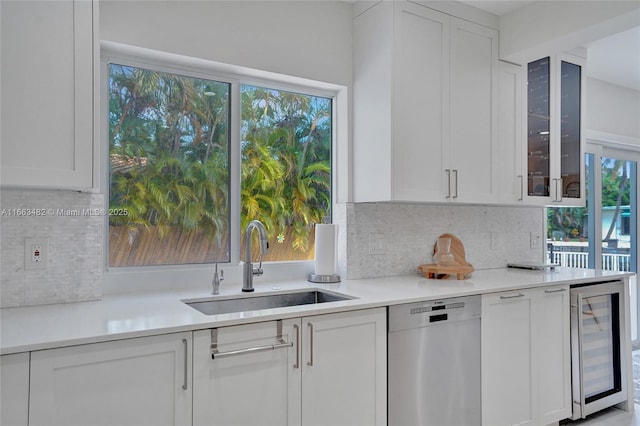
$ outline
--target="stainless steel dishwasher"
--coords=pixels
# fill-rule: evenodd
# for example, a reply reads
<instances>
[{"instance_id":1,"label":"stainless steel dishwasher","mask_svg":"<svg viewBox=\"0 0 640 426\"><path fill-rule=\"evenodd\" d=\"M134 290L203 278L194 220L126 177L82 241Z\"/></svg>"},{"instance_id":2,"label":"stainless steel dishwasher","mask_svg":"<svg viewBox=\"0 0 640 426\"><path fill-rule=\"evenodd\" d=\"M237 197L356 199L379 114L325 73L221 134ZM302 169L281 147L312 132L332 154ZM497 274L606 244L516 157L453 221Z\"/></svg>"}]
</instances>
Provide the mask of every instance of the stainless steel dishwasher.
<instances>
[{"instance_id":1,"label":"stainless steel dishwasher","mask_svg":"<svg viewBox=\"0 0 640 426\"><path fill-rule=\"evenodd\" d=\"M388 422L389 426L411 425L464 426L481 424L480 340L481 299L479 295L392 306L389 309L388 363Z\"/></svg>"}]
</instances>

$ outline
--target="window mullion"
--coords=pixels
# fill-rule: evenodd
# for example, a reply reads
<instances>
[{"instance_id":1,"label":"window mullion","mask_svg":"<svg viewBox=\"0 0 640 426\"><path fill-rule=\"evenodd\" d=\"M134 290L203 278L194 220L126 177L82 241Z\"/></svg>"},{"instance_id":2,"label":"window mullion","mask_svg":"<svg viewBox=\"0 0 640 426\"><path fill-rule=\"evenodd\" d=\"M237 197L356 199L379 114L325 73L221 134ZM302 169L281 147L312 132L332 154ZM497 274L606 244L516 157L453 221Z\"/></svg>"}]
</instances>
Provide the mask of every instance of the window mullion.
<instances>
[{"instance_id":1,"label":"window mullion","mask_svg":"<svg viewBox=\"0 0 640 426\"><path fill-rule=\"evenodd\" d=\"M240 205L241 201L241 128L242 118L241 85L238 81L231 83L231 116L230 120L231 124L231 128L230 135L231 139L230 148L230 216L231 233L230 252L230 258L231 264L239 264L240 260L240 240L241 234L240 223L241 209Z\"/></svg>"}]
</instances>

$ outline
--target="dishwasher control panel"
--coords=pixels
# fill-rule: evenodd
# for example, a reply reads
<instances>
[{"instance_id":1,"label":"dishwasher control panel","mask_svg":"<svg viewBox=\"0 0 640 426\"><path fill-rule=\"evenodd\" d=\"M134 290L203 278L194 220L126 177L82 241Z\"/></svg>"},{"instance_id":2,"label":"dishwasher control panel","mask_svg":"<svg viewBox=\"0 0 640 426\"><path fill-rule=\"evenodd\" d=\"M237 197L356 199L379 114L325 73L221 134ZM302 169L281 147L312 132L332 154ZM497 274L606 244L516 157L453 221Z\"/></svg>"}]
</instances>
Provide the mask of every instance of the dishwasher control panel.
<instances>
[{"instance_id":1,"label":"dishwasher control panel","mask_svg":"<svg viewBox=\"0 0 640 426\"><path fill-rule=\"evenodd\" d=\"M450 321L458 321L476 318L480 318L481 314L481 298L479 295L456 298L434 300L393 306L389 307L389 332L394 331L423 326L435 325Z\"/></svg>"}]
</instances>

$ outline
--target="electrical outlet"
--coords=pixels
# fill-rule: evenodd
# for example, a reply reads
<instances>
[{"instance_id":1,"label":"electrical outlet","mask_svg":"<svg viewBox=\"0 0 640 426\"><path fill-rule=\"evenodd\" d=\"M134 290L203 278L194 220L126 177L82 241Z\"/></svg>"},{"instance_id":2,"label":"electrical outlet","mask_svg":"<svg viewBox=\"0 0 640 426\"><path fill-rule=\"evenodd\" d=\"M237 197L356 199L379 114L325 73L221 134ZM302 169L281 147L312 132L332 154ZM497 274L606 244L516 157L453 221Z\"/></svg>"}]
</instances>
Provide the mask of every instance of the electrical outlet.
<instances>
[{"instance_id":1,"label":"electrical outlet","mask_svg":"<svg viewBox=\"0 0 640 426\"><path fill-rule=\"evenodd\" d=\"M496 231L491 231L490 234L490 249L493 250L497 250L499 245L499 233Z\"/></svg>"},{"instance_id":2,"label":"electrical outlet","mask_svg":"<svg viewBox=\"0 0 640 426\"><path fill-rule=\"evenodd\" d=\"M369 234L369 255L382 255L386 253L385 244L385 239L383 234Z\"/></svg>"},{"instance_id":3,"label":"electrical outlet","mask_svg":"<svg viewBox=\"0 0 640 426\"><path fill-rule=\"evenodd\" d=\"M530 248L533 249L541 248L542 244L542 237L541 233L537 232L531 232L530 235Z\"/></svg>"},{"instance_id":4,"label":"electrical outlet","mask_svg":"<svg viewBox=\"0 0 640 426\"><path fill-rule=\"evenodd\" d=\"M48 238L25 238L25 269L45 269L48 265Z\"/></svg>"}]
</instances>

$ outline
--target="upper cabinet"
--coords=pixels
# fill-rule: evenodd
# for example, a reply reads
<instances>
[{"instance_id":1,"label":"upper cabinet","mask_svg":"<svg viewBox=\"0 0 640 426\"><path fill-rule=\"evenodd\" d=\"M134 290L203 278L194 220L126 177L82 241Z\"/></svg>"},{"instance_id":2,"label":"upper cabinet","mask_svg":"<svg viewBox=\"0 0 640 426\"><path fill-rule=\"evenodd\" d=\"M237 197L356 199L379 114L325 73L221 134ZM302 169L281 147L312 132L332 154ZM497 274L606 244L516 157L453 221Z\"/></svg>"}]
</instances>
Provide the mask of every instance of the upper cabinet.
<instances>
[{"instance_id":1,"label":"upper cabinet","mask_svg":"<svg viewBox=\"0 0 640 426\"><path fill-rule=\"evenodd\" d=\"M92 1L0 1L1 33L1 166L0 184L4 187L61 188L85 190L94 188L94 73L96 42L94 35L97 7Z\"/></svg>"},{"instance_id":2,"label":"upper cabinet","mask_svg":"<svg viewBox=\"0 0 640 426\"><path fill-rule=\"evenodd\" d=\"M482 203L503 201L499 192L497 118L498 80L498 34L495 30L454 17L415 3L398 1L378 3L354 18L354 68L353 161L354 202L376 201L459 202Z\"/></svg>"},{"instance_id":3,"label":"upper cabinet","mask_svg":"<svg viewBox=\"0 0 640 426\"><path fill-rule=\"evenodd\" d=\"M563 54L543 58L529 63L527 67L527 134L525 164L527 176L523 190L525 194L525 203L558 206L585 206L585 196L584 139L583 132L584 96L583 59L572 55Z\"/></svg>"}]
</instances>

